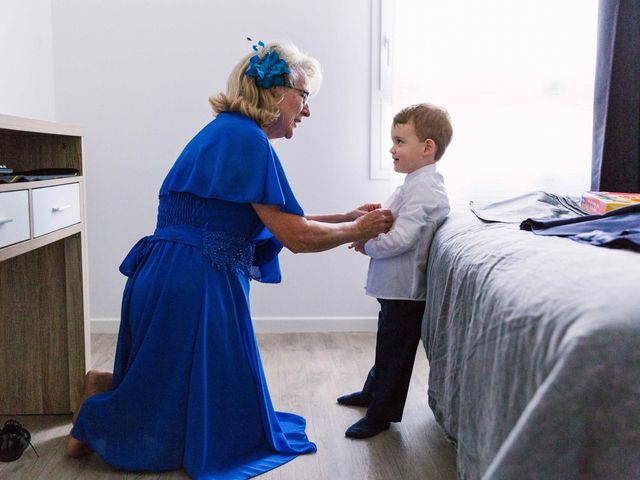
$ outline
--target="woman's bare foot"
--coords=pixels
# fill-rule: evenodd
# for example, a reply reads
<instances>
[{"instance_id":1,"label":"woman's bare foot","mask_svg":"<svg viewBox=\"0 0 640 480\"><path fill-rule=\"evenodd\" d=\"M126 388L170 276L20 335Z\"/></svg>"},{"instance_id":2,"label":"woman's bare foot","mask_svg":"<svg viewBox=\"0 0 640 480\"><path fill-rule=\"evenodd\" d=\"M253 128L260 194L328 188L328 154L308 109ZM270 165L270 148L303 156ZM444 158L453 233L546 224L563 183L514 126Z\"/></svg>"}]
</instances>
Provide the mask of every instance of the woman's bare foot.
<instances>
[{"instance_id":1,"label":"woman's bare foot","mask_svg":"<svg viewBox=\"0 0 640 480\"><path fill-rule=\"evenodd\" d=\"M85 375L83 393L83 397L80 404L74 413L71 423L75 423L80 408L86 399L98 393L103 393L112 389L112 379L113 375L111 372L107 372L96 370L91 370ZM66 455L72 458L79 458L92 453L90 447L69 435L66 447Z\"/></svg>"},{"instance_id":2,"label":"woman's bare foot","mask_svg":"<svg viewBox=\"0 0 640 480\"><path fill-rule=\"evenodd\" d=\"M97 394L106 392L112 389L112 380L113 374L110 372L95 370L91 370L86 373L84 381L83 396L80 404L75 411L72 419L72 423L75 423L80 408L86 399Z\"/></svg>"},{"instance_id":3,"label":"woman's bare foot","mask_svg":"<svg viewBox=\"0 0 640 480\"><path fill-rule=\"evenodd\" d=\"M93 451L85 444L76 439L70 435L67 440L66 451L66 455L71 458L79 458L93 453Z\"/></svg>"}]
</instances>

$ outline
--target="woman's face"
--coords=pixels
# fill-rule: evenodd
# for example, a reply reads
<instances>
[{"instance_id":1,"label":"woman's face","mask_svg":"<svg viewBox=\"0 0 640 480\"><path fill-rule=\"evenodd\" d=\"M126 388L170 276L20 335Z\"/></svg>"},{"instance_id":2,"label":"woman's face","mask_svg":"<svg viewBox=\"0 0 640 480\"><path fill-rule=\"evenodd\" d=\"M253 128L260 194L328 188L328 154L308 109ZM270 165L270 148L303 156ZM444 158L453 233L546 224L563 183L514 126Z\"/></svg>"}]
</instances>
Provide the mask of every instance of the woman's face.
<instances>
[{"instance_id":1,"label":"woman's face","mask_svg":"<svg viewBox=\"0 0 640 480\"><path fill-rule=\"evenodd\" d=\"M279 105L280 116L275 123L266 129L268 139L285 138L289 139L293 137L294 130L304 117L310 117L310 112L309 105L305 103L304 94L308 88L308 80L306 75L301 72L293 88L279 87L283 93L283 97Z\"/></svg>"}]
</instances>

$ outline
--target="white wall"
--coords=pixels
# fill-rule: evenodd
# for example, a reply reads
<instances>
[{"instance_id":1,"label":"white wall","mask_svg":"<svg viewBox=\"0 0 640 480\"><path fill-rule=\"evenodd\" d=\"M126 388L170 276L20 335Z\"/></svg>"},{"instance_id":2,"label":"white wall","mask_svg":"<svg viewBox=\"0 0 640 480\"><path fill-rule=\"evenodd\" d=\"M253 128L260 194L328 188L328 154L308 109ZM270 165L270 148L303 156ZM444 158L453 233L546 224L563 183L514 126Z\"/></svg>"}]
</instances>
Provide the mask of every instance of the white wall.
<instances>
[{"instance_id":1,"label":"white wall","mask_svg":"<svg viewBox=\"0 0 640 480\"><path fill-rule=\"evenodd\" d=\"M276 148L300 203L308 213L344 211L367 201L381 201L388 195L388 183L369 181L370 0L339 1L247 0L228 2L203 0L53 0L53 33L57 117L60 122L77 124L85 128L85 156L88 192L89 265L92 318L118 318L124 278L116 268L136 239L153 231L158 191L162 179L187 141L211 118L207 97L224 89L227 75L239 58L252 48L245 36L264 40L287 39L318 58L324 66L325 80L321 92L310 102L312 114L296 131L295 139L277 141ZM295 255L287 252L280 256L284 279L281 285L252 284L252 308L254 316L292 319L318 317L333 319L334 326L345 317L375 317L378 304L362 292L368 260L342 247L326 253Z\"/></svg>"},{"instance_id":2,"label":"white wall","mask_svg":"<svg viewBox=\"0 0 640 480\"><path fill-rule=\"evenodd\" d=\"M52 43L51 0L0 0L0 113L51 121L55 120L54 83Z\"/></svg>"}]
</instances>

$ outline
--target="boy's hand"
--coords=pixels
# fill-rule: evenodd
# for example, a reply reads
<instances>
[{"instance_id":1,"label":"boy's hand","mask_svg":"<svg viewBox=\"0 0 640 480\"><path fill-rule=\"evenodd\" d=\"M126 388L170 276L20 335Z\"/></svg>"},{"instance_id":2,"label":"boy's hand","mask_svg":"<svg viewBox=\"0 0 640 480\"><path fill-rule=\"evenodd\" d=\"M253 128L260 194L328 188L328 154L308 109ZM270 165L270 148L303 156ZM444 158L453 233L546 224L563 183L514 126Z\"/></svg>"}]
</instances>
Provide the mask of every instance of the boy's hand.
<instances>
[{"instance_id":1,"label":"boy's hand","mask_svg":"<svg viewBox=\"0 0 640 480\"><path fill-rule=\"evenodd\" d=\"M350 221L354 221L361 216L367 213L381 208L382 205L378 203L367 203L345 214Z\"/></svg>"},{"instance_id":2,"label":"boy's hand","mask_svg":"<svg viewBox=\"0 0 640 480\"><path fill-rule=\"evenodd\" d=\"M356 241L358 242L354 242L347 248L352 249L353 249L357 252L367 255L367 254L364 249L364 244L365 246L366 241Z\"/></svg>"}]
</instances>

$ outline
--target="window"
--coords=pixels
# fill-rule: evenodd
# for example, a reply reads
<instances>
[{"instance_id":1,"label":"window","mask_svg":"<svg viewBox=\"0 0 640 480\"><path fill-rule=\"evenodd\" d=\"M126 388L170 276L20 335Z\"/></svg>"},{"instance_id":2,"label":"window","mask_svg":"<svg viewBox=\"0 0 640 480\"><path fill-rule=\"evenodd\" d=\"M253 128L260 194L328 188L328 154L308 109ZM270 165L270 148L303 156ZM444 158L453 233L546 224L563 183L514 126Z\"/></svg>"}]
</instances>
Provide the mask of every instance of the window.
<instances>
[{"instance_id":1,"label":"window","mask_svg":"<svg viewBox=\"0 0 640 480\"><path fill-rule=\"evenodd\" d=\"M501 199L535 190L576 195L590 187L593 92L596 50L597 0L544 0L511 2L506 0L462 0L446 2L435 0L378 0L373 13L373 69L379 73L372 80L372 145L371 178L388 179L392 185L399 184L403 177L393 173L389 153L389 132L393 115L402 108L415 103L430 102L443 106L450 112L454 129L453 140L438 167L444 176L453 203Z\"/></svg>"}]
</instances>

